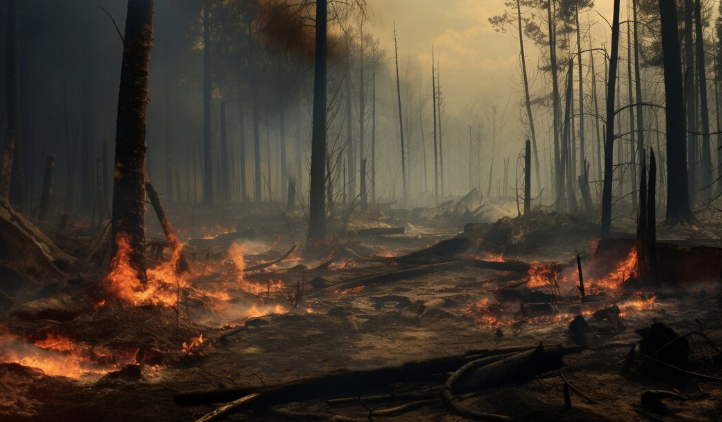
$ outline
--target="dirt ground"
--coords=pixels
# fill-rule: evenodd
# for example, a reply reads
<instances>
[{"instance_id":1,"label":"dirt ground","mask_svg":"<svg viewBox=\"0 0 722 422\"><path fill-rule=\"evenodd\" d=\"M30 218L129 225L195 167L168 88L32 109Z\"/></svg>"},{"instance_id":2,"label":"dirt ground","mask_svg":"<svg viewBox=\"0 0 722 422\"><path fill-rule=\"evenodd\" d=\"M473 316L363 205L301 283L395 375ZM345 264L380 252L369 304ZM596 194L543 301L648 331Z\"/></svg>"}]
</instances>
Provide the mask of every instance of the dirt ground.
<instances>
[{"instance_id":1,"label":"dirt ground","mask_svg":"<svg viewBox=\"0 0 722 422\"><path fill-rule=\"evenodd\" d=\"M195 421L217 406L177 407L173 395L190 390L272 385L340 370L370 369L478 350L560 344L571 349L580 344L569 335L569 324L577 314L587 319L599 343L563 357L563 370L548 372L522 384L510 384L462 396L458 401L464 407L530 421L711 421L722 420L722 384L672 370L650 371L639 365L623 371L629 351L641 338L636 330L661 322L681 335L696 330L722 345L722 317L720 280L685 279L665 280L663 287L650 290L620 284L628 275L618 268L625 262L597 262L594 255L598 244L583 218L554 226L566 232L540 233L530 228L513 232L517 239L501 248L489 239L495 220L467 227L454 210L375 211L353 217L343 228L348 231L372 227L405 227L405 234L361 236L351 233L314 254L297 248L287 259L269 267L245 273L241 270L275 259L305 238L304 215L248 206L219 208L211 212L170 210L169 216L177 228L192 270L184 286L166 286L174 305L128 303L109 296L103 290L102 262L88 263L55 291L38 294L38 301L5 308L0 323L0 421ZM490 262L561 263L556 283L542 284L528 272L500 271L453 263L435 271L391 281L370 277L431 264L393 259L458 236L467 236L474 244L462 257ZM366 404L362 399L344 406L328 406L323 398L279 407L327 417L341 415L358 420L465 421L436 399L394 416L376 416L373 412L405 403ZM721 357L700 335L689 336L689 372L722 378ZM659 229L659 241L719 247L714 227ZM53 239L69 253L82 254L103 229L80 228ZM590 291L603 294L585 303L578 299L575 256L582 254ZM640 395L648 390L674 390L686 400L664 400L656 406L641 404ZM229 416L226 420L289 420L289 416L261 409ZM373 391L361 391L349 397L433 388L433 384L384 385ZM616 304L620 311L619 322L595 321L593 312ZM572 392L570 409L564 407L564 383L561 374L593 403ZM618 220L619 237L632 237L634 223ZM167 250L148 259L157 266L172 258ZM151 238L163 241L159 225L149 223ZM347 289L333 286L369 277L368 281ZM720 262L709 262L713 271L720 274ZM545 305L525 309L524 303ZM621 280L612 288L605 281ZM628 249L619 250L623 261Z\"/></svg>"}]
</instances>

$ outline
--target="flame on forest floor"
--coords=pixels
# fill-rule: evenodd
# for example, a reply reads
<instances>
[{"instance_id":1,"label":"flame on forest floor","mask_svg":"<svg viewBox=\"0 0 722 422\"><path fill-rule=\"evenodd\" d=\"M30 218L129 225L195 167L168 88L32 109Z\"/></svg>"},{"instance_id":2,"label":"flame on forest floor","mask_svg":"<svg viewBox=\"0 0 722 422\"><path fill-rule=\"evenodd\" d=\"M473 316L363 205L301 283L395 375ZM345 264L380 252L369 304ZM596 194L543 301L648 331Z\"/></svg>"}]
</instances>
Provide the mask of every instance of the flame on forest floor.
<instances>
[{"instance_id":1,"label":"flame on forest floor","mask_svg":"<svg viewBox=\"0 0 722 422\"><path fill-rule=\"evenodd\" d=\"M351 294L358 294L365 289L366 286L359 286L339 291L335 291L334 293L339 295L344 296Z\"/></svg>"},{"instance_id":2,"label":"flame on forest floor","mask_svg":"<svg viewBox=\"0 0 722 422\"><path fill-rule=\"evenodd\" d=\"M479 256L479 259L486 261L495 262L505 262L504 258L503 253L497 254L488 253L483 255Z\"/></svg>"},{"instance_id":3,"label":"flame on forest floor","mask_svg":"<svg viewBox=\"0 0 722 422\"><path fill-rule=\"evenodd\" d=\"M285 284L280 280L276 281L270 280L266 283L254 283L244 278L244 271L246 268L245 256L247 252L246 248L236 243L232 243L228 251L229 257L233 263L237 272L237 282L240 289L248 293L258 296L282 292L285 288Z\"/></svg>"},{"instance_id":4,"label":"flame on forest floor","mask_svg":"<svg viewBox=\"0 0 722 422\"><path fill-rule=\"evenodd\" d=\"M89 346L76 343L65 336L48 333L46 337L31 343L17 336L5 332L0 334L0 363L14 363L38 369L48 376L61 376L71 378L78 378L87 374L104 374L116 370L117 366L106 366L95 363L90 357L93 351Z\"/></svg>"},{"instance_id":5,"label":"flame on forest floor","mask_svg":"<svg viewBox=\"0 0 722 422\"><path fill-rule=\"evenodd\" d=\"M116 254L111 261L110 270L104 281L107 290L117 298L125 302L136 306L152 304L170 307L174 307L177 303L180 289L188 287L187 280L183 274L177 274L176 268L182 253L183 246L174 234L169 235L169 242L173 252L170 260L162 263L158 266L147 270L147 283L143 284L139 279L137 270L131 264L131 255L133 251L128 236L124 233L118 233L116 240L118 249Z\"/></svg>"},{"instance_id":6,"label":"flame on forest floor","mask_svg":"<svg viewBox=\"0 0 722 422\"><path fill-rule=\"evenodd\" d=\"M181 353L186 356L192 356L199 357L203 355L203 348L211 348L211 343L204 339L202 332L198 337L193 337L187 342L183 342L182 345Z\"/></svg>"},{"instance_id":7,"label":"flame on forest floor","mask_svg":"<svg viewBox=\"0 0 722 422\"><path fill-rule=\"evenodd\" d=\"M638 269L638 259L636 247L633 247L624 259L615 266L616 269L600 280L591 280L592 285L604 289L615 290L621 287L624 283L627 280L634 277Z\"/></svg>"},{"instance_id":8,"label":"flame on forest floor","mask_svg":"<svg viewBox=\"0 0 722 422\"><path fill-rule=\"evenodd\" d=\"M559 275L559 270L557 264L547 264L536 262L531 262L529 271L527 272L528 277L527 286L531 288L538 287L545 287L554 286L557 282Z\"/></svg>"},{"instance_id":9,"label":"flame on forest floor","mask_svg":"<svg viewBox=\"0 0 722 422\"><path fill-rule=\"evenodd\" d=\"M640 291L635 293L635 299L628 302L621 306L622 310L620 316L627 316L630 311L636 312L654 310L658 307L659 303L658 304L656 295L648 295Z\"/></svg>"}]
</instances>

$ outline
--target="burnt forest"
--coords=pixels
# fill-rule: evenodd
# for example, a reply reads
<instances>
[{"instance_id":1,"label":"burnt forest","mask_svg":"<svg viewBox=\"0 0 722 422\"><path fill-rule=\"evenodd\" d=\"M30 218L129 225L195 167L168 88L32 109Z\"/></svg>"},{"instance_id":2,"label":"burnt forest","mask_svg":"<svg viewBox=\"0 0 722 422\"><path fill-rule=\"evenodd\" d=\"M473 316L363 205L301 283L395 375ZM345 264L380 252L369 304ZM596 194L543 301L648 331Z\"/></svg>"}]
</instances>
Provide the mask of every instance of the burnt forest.
<instances>
[{"instance_id":1,"label":"burnt forest","mask_svg":"<svg viewBox=\"0 0 722 422\"><path fill-rule=\"evenodd\" d=\"M611 421L669 422L722 421L722 2L710 0L0 0L0 422L411 421Z\"/></svg>"}]
</instances>

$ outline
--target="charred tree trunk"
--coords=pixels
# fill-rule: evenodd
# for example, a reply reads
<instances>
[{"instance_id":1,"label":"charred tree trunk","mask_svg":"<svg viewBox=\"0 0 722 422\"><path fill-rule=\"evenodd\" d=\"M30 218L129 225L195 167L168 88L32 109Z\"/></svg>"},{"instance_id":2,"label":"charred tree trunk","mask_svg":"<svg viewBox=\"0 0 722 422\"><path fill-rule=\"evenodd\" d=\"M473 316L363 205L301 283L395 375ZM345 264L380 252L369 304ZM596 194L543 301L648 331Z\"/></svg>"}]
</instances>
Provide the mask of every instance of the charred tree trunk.
<instances>
[{"instance_id":1,"label":"charred tree trunk","mask_svg":"<svg viewBox=\"0 0 722 422\"><path fill-rule=\"evenodd\" d=\"M146 151L145 138L146 134L145 119L148 100L148 83L153 31L153 0L129 0L126 19L124 49L119 93L116 138L114 192L113 201L111 254L115 266L119 264L118 260L122 255L118 253L120 242L127 242L130 249L128 253L129 264L137 273L138 278L143 284L147 281L143 256L145 238L144 234L145 198L145 159Z\"/></svg>"},{"instance_id":2,"label":"charred tree trunk","mask_svg":"<svg viewBox=\"0 0 722 422\"><path fill-rule=\"evenodd\" d=\"M656 179L657 171L656 160L654 150L650 150L649 184L647 194L648 198L647 211L647 239L648 248L646 261L647 265L646 273L647 277L646 281L648 285L658 287L661 283L661 279L659 273L657 257L656 224Z\"/></svg>"},{"instance_id":3,"label":"charred tree trunk","mask_svg":"<svg viewBox=\"0 0 722 422\"><path fill-rule=\"evenodd\" d=\"M326 112L327 90L326 80L327 60L327 0L317 0L316 5L316 37L313 116L310 194L309 239L321 240L326 238L326 212L325 208L326 162Z\"/></svg>"},{"instance_id":4,"label":"charred tree trunk","mask_svg":"<svg viewBox=\"0 0 722 422\"><path fill-rule=\"evenodd\" d=\"M643 151L640 151L641 167L639 190L639 200L636 237L637 261L637 267L638 278L642 280L646 279L647 261L647 252L649 247L648 242L648 207L647 188L646 159Z\"/></svg>"},{"instance_id":5,"label":"charred tree trunk","mask_svg":"<svg viewBox=\"0 0 722 422\"><path fill-rule=\"evenodd\" d=\"M247 183L246 176L247 178L246 165L246 138L244 108L243 101L239 86L239 105L238 103L239 111L239 132L240 168L239 170L240 174L241 196L241 202L245 202L248 200L247 191Z\"/></svg>"},{"instance_id":6,"label":"charred tree trunk","mask_svg":"<svg viewBox=\"0 0 722 422\"><path fill-rule=\"evenodd\" d=\"M577 207L574 186L574 167L572 158L574 154L571 139L573 135L571 128L573 105L573 69L574 63L571 58L568 64L566 102L566 106L564 122L564 128L562 163L567 169L567 175L562 169L562 180L566 181L565 186L567 201L567 210L573 213L577 212Z\"/></svg>"},{"instance_id":7,"label":"charred tree trunk","mask_svg":"<svg viewBox=\"0 0 722 422\"><path fill-rule=\"evenodd\" d=\"M298 192L303 192L303 177L304 173L303 169L302 150L302 114L300 106L299 104L296 109L295 128L295 156L296 178L296 187Z\"/></svg>"},{"instance_id":8,"label":"charred tree trunk","mask_svg":"<svg viewBox=\"0 0 722 422\"><path fill-rule=\"evenodd\" d=\"M360 169L365 166L365 126L366 100L364 68L365 49L363 21L361 21L359 31L359 42L360 46L359 65L360 71L359 84L359 162L361 166ZM361 179L360 183L361 195L361 206L364 211L366 209L367 201L366 190L365 171L361 170L360 175Z\"/></svg>"},{"instance_id":9,"label":"charred tree trunk","mask_svg":"<svg viewBox=\"0 0 722 422\"><path fill-rule=\"evenodd\" d=\"M7 73L7 106L8 130L7 145L12 147L5 150L12 153L12 164L9 168L10 176L9 198L11 203L20 210L24 210L25 186L25 177L23 157L20 98L20 0L8 0L7 5L8 18L7 33L8 48Z\"/></svg>"},{"instance_id":10,"label":"charred tree trunk","mask_svg":"<svg viewBox=\"0 0 722 422\"><path fill-rule=\"evenodd\" d=\"M352 112L351 85L351 64L350 57L351 53L350 46L350 34L346 34L346 76L345 80L346 104L346 121L347 137L346 141L348 190L350 201L354 201L356 196L355 154L354 148L353 135Z\"/></svg>"},{"instance_id":11,"label":"charred tree trunk","mask_svg":"<svg viewBox=\"0 0 722 422\"><path fill-rule=\"evenodd\" d=\"M557 199L563 196L564 187L563 178L563 165L560 161L560 149L559 140L560 118L561 119L557 61L556 56L556 43L554 25L554 21L552 13L553 0L547 0L548 16L548 25L549 41L550 57L552 77L553 124L554 146L554 152L555 186ZM557 211L561 211L563 204L557 200L556 205Z\"/></svg>"},{"instance_id":12,"label":"charred tree trunk","mask_svg":"<svg viewBox=\"0 0 722 422\"><path fill-rule=\"evenodd\" d=\"M525 175L524 198L524 215L530 213L531 209L531 154L530 141L526 139L525 148Z\"/></svg>"},{"instance_id":13,"label":"charred tree trunk","mask_svg":"<svg viewBox=\"0 0 722 422\"><path fill-rule=\"evenodd\" d=\"M660 0L660 13L662 29L662 36L664 67L664 77L666 105L667 157L668 188L667 193L667 212L666 219L668 224L673 225L684 222L691 223L694 219L690 207L690 200L687 167L687 155L685 149L686 127L684 108L683 84L679 43L676 6L674 0Z\"/></svg>"},{"instance_id":14,"label":"charred tree trunk","mask_svg":"<svg viewBox=\"0 0 722 422\"><path fill-rule=\"evenodd\" d=\"M684 25L685 55L684 91L686 102L687 127L688 131L684 134L687 138L687 149L689 169L688 178L688 196L690 201L694 203L697 193L699 180L697 178L699 167L697 148L698 139L696 134L697 130L696 100L697 94L694 72L693 28L693 0L684 0Z\"/></svg>"},{"instance_id":15,"label":"charred tree trunk","mask_svg":"<svg viewBox=\"0 0 722 422\"><path fill-rule=\"evenodd\" d=\"M613 157L615 133L614 129L615 115L615 91L617 75L619 48L619 24L620 0L614 0L614 7L612 31L612 44L607 89L606 120L606 136L604 152L604 174L602 204L601 235L604 238L609 236L611 231L612 184L613 176Z\"/></svg>"},{"instance_id":16,"label":"charred tree trunk","mask_svg":"<svg viewBox=\"0 0 722 422\"><path fill-rule=\"evenodd\" d=\"M575 9L575 16L577 43L578 78L579 102L579 162L582 167L581 172L583 175L585 172L585 163L586 157L585 152L585 123L584 100L583 69L581 31L579 17L578 3ZM573 177L571 182L573 185Z\"/></svg>"},{"instance_id":17,"label":"charred tree trunk","mask_svg":"<svg viewBox=\"0 0 722 422\"><path fill-rule=\"evenodd\" d=\"M630 189L632 200L633 209L637 207L637 197L633 194L636 188L637 180L636 154L635 123L635 107L631 106L634 104L633 78L632 69L632 59L633 51L631 43L632 36L631 25L627 23L627 42L628 46L627 55L627 73L629 108L629 121L630 127L629 131L630 137L630 155L629 166L631 175L630 180ZM620 143L620 150L622 146Z\"/></svg>"},{"instance_id":18,"label":"charred tree trunk","mask_svg":"<svg viewBox=\"0 0 722 422\"><path fill-rule=\"evenodd\" d=\"M633 0L633 21L634 51L636 98L636 115L637 137L637 143L636 148L640 153L644 147L644 124L643 107L642 84L640 67L639 48L638 26L637 17L637 0Z\"/></svg>"},{"instance_id":19,"label":"charred tree trunk","mask_svg":"<svg viewBox=\"0 0 722 422\"><path fill-rule=\"evenodd\" d=\"M439 195L439 166L438 153L439 151L437 143L437 102L436 81L435 72L434 53L434 49L432 45L432 95L433 117L433 121L434 129L433 127L434 147L434 164L435 186L435 197L438 202Z\"/></svg>"},{"instance_id":20,"label":"charred tree trunk","mask_svg":"<svg viewBox=\"0 0 722 422\"><path fill-rule=\"evenodd\" d=\"M227 139L226 118L226 102L221 102L221 146L220 156L221 164L220 162L221 170L221 202L229 202L230 188L229 163Z\"/></svg>"},{"instance_id":21,"label":"charred tree trunk","mask_svg":"<svg viewBox=\"0 0 722 422\"><path fill-rule=\"evenodd\" d=\"M402 166L402 177L404 200L404 206L408 205L408 199L406 171L405 149L404 140L404 134L402 110L399 70L398 59L398 45L396 35L395 25L394 27L395 52L396 74L396 82L398 102L399 123L400 135L401 164Z\"/></svg>"},{"instance_id":22,"label":"charred tree trunk","mask_svg":"<svg viewBox=\"0 0 722 422\"><path fill-rule=\"evenodd\" d=\"M170 111L171 95L171 82L172 78L171 73L170 47L169 36L164 39L165 54L164 57L165 61L164 66L164 124L165 146L164 162L165 170L166 194L168 203L172 204L175 202L173 191L173 174L171 162L172 162L171 156L172 146L170 133L171 131L171 115ZM106 157L107 144L104 142L104 154L103 163L107 168L107 155ZM166 1L166 7L165 12L170 14L170 3ZM107 172L104 173L106 185L108 182ZM110 192L106 189L106 195Z\"/></svg>"},{"instance_id":23,"label":"charred tree trunk","mask_svg":"<svg viewBox=\"0 0 722 422\"><path fill-rule=\"evenodd\" d=\"M47 159L43 183L41 199L39 211L39 221L44 221L46 220L50 203L54 178L55 156L51 155L47 157Z\"/></svg>"},{"instance_id":24,"label":"charred tree trunk","mask_svg":"<svg viewBox=\"0 0 722 422\"><path fill-rule=\"evenodd\" d=\"M362 211L366 211L367 207L367 195L366 174L367 160L365 159L361 161L360 173L361 179L360 187L361 191L361 207Z\"/></svg>"},{"instance_id":25,"label":"charred tree trunk","mask_svg":"<svg viewBox=\"0 0 722 422\"><path fill-rule=\"evenodd\" d=\"M283 190L283 185L288 179L287 163L286 150L286 132L285 111L284 106L285 105L281 104L279 110L279 125L280 143L279 147L280 151L278 162L280 169L280 174L281 174L279 183L281 193Z\"/></svg>"},{"instance_id":26,"label":"charred tree trunk","mask_svg":"<svg viewBox=\"0 0 722 422\"><path fill-rule=\"evenodd\" d=\"M252 109L253 117L254 151L254 202L262 202L261 166L260 142L259 115L259 105L257 83L257 76L255 60L255 55L252 32L252 17L249 15L247 24L248 28L248 45L249 49L248 58Z\"/></svg>"},{"instance_id":27,"label":"charred tree trunk","mask_svg":"<svg viewBox=\"0 0 722 422\"><path fill-rule=\"evenodd\" d=\"M296 182L294 177L290 177L288 184L287 201L286 212L289 213L293 212L295 208L296 188Z\"/></svg>"},{"instance_id":28,"label":"charred tree trunk","mask_svg":"<svg viewBox=\"0 0 722 422\"><path fill-rule=\"evenodd\" d=\"M371 151L371 201L374 205L376 202L376 83L377 63L376 50L374 46L373 55L373 63L372 86L372 116Z\"/></svg>"},{"instance_id":29,"label":"charred tree trunk","mask_svg":"<svg viewBox=\"0 0 722 422\"><path fill-rule=\"evenodd\" d=\"M602 142L603 137L600 132L600 116L597 91L596 74L594 60L594 52L591 47L591 36L590 38L590 62L591 72L592 94L595 110L595 123L597 143L597 164L598 180L602 180L603 176L602 171Z\"/></svg>"},{"instance_id":30,"label":"charred tree trunk","mask_svg":"<svg viewBox=\"0 0 722 422\"><path fill-rule=\"evenodd\" d=\"M212 87L210 63L210 20L209 16L210 0L204 0L203 7L204 66L203 77L203 107L204 113L203 136L203 156L204 160L203 175L203 202L205 206L212 206L214 202L213 191L212 153L211 136L211 91Z\"/></svg>"},{"instance_id":31,"label":"charred tree trunk","mask_svg":"<svg viewBox=\"0 0 722 422\"><path fill-rule=\"evenodd\" d=\"M526 111L529 121L531 137L534 152L537 192L541 192L541 185L540 170L536 134L531 104L530 93L526 63L524 46L521 13L520 4L521 0L517 0L516 4L517 8L517 14L518 32L520 47L520 56L522 67L522 72L524 87Z\"/></svg>"},{"instance_id":32,"label":"charred tree trunk","mask_svg":"<svg viewBox=\"0 0 722 422\"><path fill-rule=\"evenodd\" d=\"M9 196L11 183L11 179L15 142L15 131L7 130L2 160L2 166L0 169L0 199L5 200L9 200Z\"/></svg>"},{"instance_id":33,"label":"charred tree trunk","mask_svg":"<svg viewBox=\"0 0 722 422\"><path fill-rule=\"evenodd\" d=\"M440 67L437 62L437 67L436 72L437 82L436 86L438 98L437 100L438 108L438 112L437 117L438 119L439 155L440 183L440 188L441 196L445 197L444 169L443 140L442 115L442 97L440 79Z\"/></svg>"},{"instance_id":34,"label":"charred tree trunk","mask_svg":"<svg viewBox=\"0 0 722 422\"><path fill-rule=\"evenodd\" d=\"M696 42L696 47L698 79L700 97L702 134L702 151L699 160L701 164L700 174L701 172L700 188L704 191L703 196L708 199L713 196L712 181L712 168L710 158L710 146L711 148L708 103L707 80L706 75L704 43L700 0L695 0Z\"/></svg>"}]
</instances>

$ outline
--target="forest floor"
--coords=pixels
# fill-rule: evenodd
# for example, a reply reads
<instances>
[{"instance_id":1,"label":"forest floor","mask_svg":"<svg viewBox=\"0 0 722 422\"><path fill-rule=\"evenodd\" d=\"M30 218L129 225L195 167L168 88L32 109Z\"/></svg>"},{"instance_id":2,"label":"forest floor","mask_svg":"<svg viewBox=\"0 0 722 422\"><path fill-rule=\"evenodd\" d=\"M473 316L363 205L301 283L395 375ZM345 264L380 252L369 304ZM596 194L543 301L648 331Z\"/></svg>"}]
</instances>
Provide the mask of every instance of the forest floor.
<instances>
[{"instance_id":1,"label":"forest floor","mask_svg":"<svg viewBox=\"0 0 722 422\"><path fill-rule=\"evenodd\" d=\"M679 245L687 252L660 253L663 287L649 290L633 285L633 218L615 220L616 242L604 244L597 241L595 224L576 217L543 213L493 224L502 213L486 213L487 223L464 225L479 219L447 206L409 211L385 209L341 218L345 234L331 244L294 252L276 264L254 270L282 255L305 238L305 215L266 206L219 207L211 211L169 209L169 218L178 230L192 271L181 279L163 280L152 297L133 303L109 297L102 287L109 257L83 261L63 285L45 289L26 304L21 295L0 314L0 390L0 421L194 421L218 406L177 407L173 396L191 390L267 386L338 371L371 369L479 350L562 344L570 350L584 342L570 336L569 326L576 315L582 315L592 328L595 342L564 356L563 376L596 403L572 393L570 409L564 409L564 383L559 370L547 372L527 382L503 385L462 396L458 403L465 408L511 416L514 420L665 421L722 420L722 386L716 380L637 364L623 371L631 347L640 341L638 330L661 322L681 335L696 330L722 345L722 316L718 227L659 228L658 241ZM307 415L299 420L340 415L357 420L464 421L436 398L387 417L374 413L406 402L368 403L361 399L342 406L331 406L322 397L281 406ZM81 259L91 254L108 234L103 225L92 229L78 221L72 230L48 233L63 250ZM688 336L689 354L684 370L709 377L722 377L722 356L699 335ZM397 391L427 391L439 382L384 385L372 390L356 391L353 385L344 386L350 398ZM288 420L291 416L260 409L230 416L226 420ZM640 394L652 390L673 390L685 398L642 405ZM579 301L576 255L581 253L588 291L595 299ZM472 240L464 252L434 249L432 244L458 237ZM472 263L532 263L528 271L504 271L480 268ZM168 249L148 253L149 267L161 268L174 258ZM353 230L403 226L404 234L360 235ZM595 321L594 312L615 305L619 308L619 319ZM159 224L149 223L150 238L164 243ZM412 275L387 276L408 269ZM431 247L422 254L407 255Z\"/></svg>"}]
</instances>

